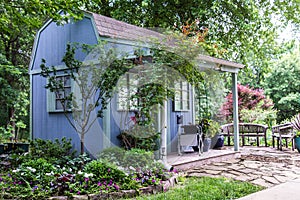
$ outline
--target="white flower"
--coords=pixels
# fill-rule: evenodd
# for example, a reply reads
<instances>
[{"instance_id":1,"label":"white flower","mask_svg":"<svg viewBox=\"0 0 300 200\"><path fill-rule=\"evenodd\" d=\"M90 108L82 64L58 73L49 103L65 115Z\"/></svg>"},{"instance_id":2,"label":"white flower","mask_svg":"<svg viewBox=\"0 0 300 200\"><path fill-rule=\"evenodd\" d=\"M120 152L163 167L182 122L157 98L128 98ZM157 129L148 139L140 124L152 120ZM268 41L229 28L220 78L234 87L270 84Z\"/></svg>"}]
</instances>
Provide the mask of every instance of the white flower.
<instances>
[{"instance_id":1,"label":"white flower","mask_svg":"<svg viewBox=\"0 0 300 200\"><path fill-rule=\"evenodd\" d=\"M12 170L13 173L19 172L21 170L19 169L15 169L17 170Z\"/></svg>"},{"instance_id":2,"label":"white flower","mask_svg":"<svg viewBox=\"0 0 300 200\"><path fill-rule=\"evenodd\" d=\"M54 175L54 172L52 170L50 173L46 173L45 175L50 176Z\"/></svg>"},{"instance_id":3,"label":"white flower","mask_svg":"<svg viewBox=\"0 0 300 200\"><path fill-rule=\"evenodd\" d=\"M86 178L92 177L94 175L92 173L88 174L89 173L85 173L84 176Z\"/></svg>"},{"instance_id":4,"label":"white flower","mask_svg":"<svg viewBox=\"0 0 300 200\"><path fill-rule=\"evenodd\" d=\"M78 174L81 175L84 173L82 171L78 171Z\"/></svg>"},{"instance_id":5,"label":"white flower","mask_svg":"<svg viewBox=\"0 0 300 200\"><path fill-rule=\"evenodd\" d=\"M32 172L36 172L36 169L35 169L31 167L28 167L26 168Z\"/></svg>"}]
</instances>

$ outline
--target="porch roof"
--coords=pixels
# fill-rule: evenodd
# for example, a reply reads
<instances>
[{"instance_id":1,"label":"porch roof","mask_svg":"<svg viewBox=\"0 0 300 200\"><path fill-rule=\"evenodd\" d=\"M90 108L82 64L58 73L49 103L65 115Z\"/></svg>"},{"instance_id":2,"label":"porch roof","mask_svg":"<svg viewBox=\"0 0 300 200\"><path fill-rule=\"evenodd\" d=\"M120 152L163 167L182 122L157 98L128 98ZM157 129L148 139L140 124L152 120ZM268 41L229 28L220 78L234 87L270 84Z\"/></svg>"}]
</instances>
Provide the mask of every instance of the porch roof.
<instances>
[{"instance_id":1,"label":"porch roof","mask_svg":"<svg viewBox=\"0 0 300 200\"><path fill-rule=\"evenodd\" d=\"M134 41L147 41L151 38L162 38L163 34L146 28L140 27L108 17L98 14L94 13L90 13L94 19L97 31L100 36L115 39L120 39ZM201 67L207 67L212 68L216 70L230 72L237 73L239 69L242 69L245 65L234 62L222 59L200 54L198 57Z\"/></svg>"}]
</instances>

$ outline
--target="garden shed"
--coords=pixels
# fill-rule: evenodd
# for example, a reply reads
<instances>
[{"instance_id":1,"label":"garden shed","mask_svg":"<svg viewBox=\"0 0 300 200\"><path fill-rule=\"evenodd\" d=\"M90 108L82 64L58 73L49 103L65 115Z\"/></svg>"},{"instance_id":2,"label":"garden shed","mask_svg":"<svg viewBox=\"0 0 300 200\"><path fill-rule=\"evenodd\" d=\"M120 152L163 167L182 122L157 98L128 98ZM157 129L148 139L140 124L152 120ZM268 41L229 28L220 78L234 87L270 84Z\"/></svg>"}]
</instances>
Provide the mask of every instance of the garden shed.
<instances>
[{"instance_id":1,"label":"garden shed","mask_svg":"<svg viewBox=\"0 0 300 200\"><path fill-rule=\"evenodd\" d=\"M84 12L84 18L78 21L71 21L63 25L58 25L54 21L50 20L39 30L36 36L29 68L31 86L30 90L31 104L30 110L31 130L31 135L32 139L39 138L52 140L64 137L71 138L76 149L80 150L80 137L70 125L65 117L61 108L56 102L56 98L50 91L46 89L47 79L41 76L41 69L42 59L46 59L48 66L54 66L60 71L63 79L65 67L62 61L68 43L79 43L92 45L96 44L101 40L125 53L128 59L137 58L136 49L142 50L144 56L151 56L151 52L147 44L140 45L141 38L162 37L159 33L148 29L139 27L107 17L93 13L88 12ZM122 96L121 93L114 95L104 113L104 118L98 118L86 136L85 143L86 151L95 156L103 149L114 145L119 146L120 142L117 138L123 128L134 114L125 110L119 102ZM164 106L158 111L158 130L161 130L164 144L165 153L167 152L176 151L176 142L178 126L177 123L177 116L183 116L183 124L191 124L195 123L195 114L193 94L193 89L188 84L180 83L178 86L181 92L181 96L175 100L171 99L164 102ZM197 59L200 67L205 67L224 72L228 72L232 74L232 88L234 100L234 107L235 141L238 141L237 76L239 71L244 65L233 62L204 55L199 55ZM86 58L86 54L80 52L76 52L76 58L82 61ZM65 79L66 87L72 87L67 78ZM238 142L235 142L235 150L238 151ZM131 79L128 75L126 80Z\"/></svg>"}]
</instances>

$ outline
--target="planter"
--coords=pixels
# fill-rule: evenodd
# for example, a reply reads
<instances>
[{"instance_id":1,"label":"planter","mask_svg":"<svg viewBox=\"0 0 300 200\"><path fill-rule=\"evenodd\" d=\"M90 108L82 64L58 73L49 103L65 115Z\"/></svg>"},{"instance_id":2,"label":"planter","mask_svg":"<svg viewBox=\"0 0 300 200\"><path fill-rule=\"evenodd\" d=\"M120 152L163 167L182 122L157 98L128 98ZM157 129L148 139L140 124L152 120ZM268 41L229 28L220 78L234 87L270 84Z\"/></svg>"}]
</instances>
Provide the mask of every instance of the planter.
<instances>
[{"instance_id":1,"label":"planter","mask_svg":"<svg viewBox=\"0 0 300 200\"><path fill-rule=\"evenodd\" d=\"M212 139L211 147L214 149L216 149L220 148L224 146L224 136L220 134L216 134L218 135L215 135Z\"/></svg>"},{"instance_id":2,"label":"planter","mask_svg":"<svg viewBox=\"0 0 300 200\"><path fill-rule=\"evenodd\" d=\"M300 137L295 137L294 140L295 142L295 146L299 153L300 153Z\"/></svg>"},{"instance_id":3,"label":"planter","mask_svg":"<svg viewBox=\"0 0 300 200\"><path fill-rule=\"evenodd\" d=\"M2 154L6 153L7 145L3 144L0 144L0 154Z\"/></svg>"},{"instance_id":4,"label":"planter","mask_svg":"<svg viewBox=\"0 0 300 200\"><path fill-rule=\"evenodd\" d=\"M203 145L203 152L205 152L209 151L209 150L211 147L211 138L204 138Z\"/></svg>"},{"instance_id":5,"label":"planter","mask_svg":"<svg viewBox=\"0 0 300 200\"><path fill-rule=\"evenodd\" d=\"M7 143L4 143L7 145L7 149L6 152L16 151L27 152L29 151L29 143L16 143L11 142Z\"/></svg>"}]
</instances>

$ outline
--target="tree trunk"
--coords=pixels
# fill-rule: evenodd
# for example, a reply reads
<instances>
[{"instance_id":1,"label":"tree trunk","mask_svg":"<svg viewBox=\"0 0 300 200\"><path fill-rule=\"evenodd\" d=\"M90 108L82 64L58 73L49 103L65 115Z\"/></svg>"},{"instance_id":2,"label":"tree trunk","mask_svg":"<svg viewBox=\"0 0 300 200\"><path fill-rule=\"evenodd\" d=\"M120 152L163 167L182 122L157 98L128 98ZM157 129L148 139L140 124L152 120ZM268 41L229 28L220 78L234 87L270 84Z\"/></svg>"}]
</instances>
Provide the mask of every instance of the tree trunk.
<instances>
[{"instance_id":1,"label":"tree trunk","mask_svg":"<svg viewBox=\"0 0 300 200\"><path fill-rule=\"evenodd\" d=\"M82 132L80 133L81 137L81 144L80 142L81 146L81 153L80 151L81 155L84 154L84 141L85 137L84 139L84 133Z\"/></svg>"},{"instance_id":2,"label":"tree trunk","mask_svg":"<svg viewBox=\"0 0 300 200\"><path fill-rule=\"evenodd\" d=\"M11 133L14 138L13 138L16 142L17 138L17 135L15 129L16 129L15 114L15 110L12 106L10 109L9 107L9 123L12 127L12 131Z\"/></svg>"}]
</instances>

